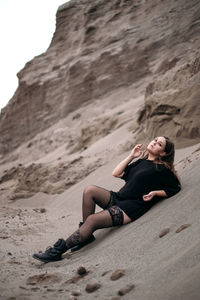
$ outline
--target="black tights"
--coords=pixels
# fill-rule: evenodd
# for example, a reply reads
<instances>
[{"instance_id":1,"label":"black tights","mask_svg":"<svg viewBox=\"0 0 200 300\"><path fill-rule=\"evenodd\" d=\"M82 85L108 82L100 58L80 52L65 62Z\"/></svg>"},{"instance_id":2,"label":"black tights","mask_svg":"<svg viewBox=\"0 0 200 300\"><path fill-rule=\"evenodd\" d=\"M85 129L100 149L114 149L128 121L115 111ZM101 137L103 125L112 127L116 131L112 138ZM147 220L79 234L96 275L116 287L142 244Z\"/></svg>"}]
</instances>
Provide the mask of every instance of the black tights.
<instances>
[{"instance_id":1,"label":"black tights","mask_svg":"<svg viewBox=\"0 0 200 300\"><path fill-rule=\"evenodd\" d=\"M93 232L98 229L105 228L113 226L112 218L108 210L105 209L108 205L110 201L110 191L104 189L96 186L89 186L84 190L83 197L82 207L83 219L83 225L69 237L66 241L67 248L69 249L76 245L85 241L90 238ZM95 208L96 204L105 210L95 213Z\"/></svg>"},{"instance_id":2,"label":"black tights","mask_svg":"<svg viewBox=\"0 0 200 300\"><path fill-rule=\"evenodd\" d=\"M107 206L110 200L110 191L107 190L97 186L89 186L87 187L86 187L83 193L82 207L82 211L83 221L84 223L88 217L89 216L95 213L95 210L96 204L102 208L105 209Z\"/></svg>"}]
</instances>

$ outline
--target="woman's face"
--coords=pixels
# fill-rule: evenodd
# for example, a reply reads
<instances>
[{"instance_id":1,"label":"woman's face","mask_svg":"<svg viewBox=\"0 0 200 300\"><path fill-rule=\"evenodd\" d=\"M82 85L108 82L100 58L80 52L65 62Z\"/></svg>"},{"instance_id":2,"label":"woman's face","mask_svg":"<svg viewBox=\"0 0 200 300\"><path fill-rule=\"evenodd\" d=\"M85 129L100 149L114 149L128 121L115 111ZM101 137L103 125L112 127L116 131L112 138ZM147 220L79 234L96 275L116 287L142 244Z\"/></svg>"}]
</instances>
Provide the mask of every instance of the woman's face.
<instances>
[{"instance_id":1,"label":"woman's face","mask_svg":"<svg viewBox=\"0 0 200 300\"><path fill-rule=\"evenodd\" d=\"M164 152L166 145L166 140L165 138L161 136L162 137L157 137L152 141L151 141L147 147L148 152L157 157L162 156L166 155L165 154L165 150Z\"/></svg>"}]
</instances>

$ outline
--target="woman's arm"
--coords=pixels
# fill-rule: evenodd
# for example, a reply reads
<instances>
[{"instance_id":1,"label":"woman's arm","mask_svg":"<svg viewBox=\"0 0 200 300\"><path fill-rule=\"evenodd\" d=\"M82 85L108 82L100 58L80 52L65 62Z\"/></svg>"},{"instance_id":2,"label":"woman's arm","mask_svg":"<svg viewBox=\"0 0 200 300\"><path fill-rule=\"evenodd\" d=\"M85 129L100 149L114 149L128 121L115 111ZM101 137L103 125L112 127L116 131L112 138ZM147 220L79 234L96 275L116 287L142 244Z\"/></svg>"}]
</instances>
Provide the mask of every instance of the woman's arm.
<instances>
[{"instance_id":1,"label":"woman's arm","mask_svg":"<svg viewBox=\"0 0 200 300\"><path fill-rule=\"evenodd\" d=\"M121 178L123 176L125 168L126 168L131 161L135 158L139 157L142 153L141 149L142 145L143 144L139 144L135 146L128 157L127 157L122 161L118 164L112 173L112 174L114 177L118 177Z\"/></svg>"},{"instance_id":2,"label":"woman's arm","mask_svg":"<svg viewBox=\"0 0 200 300\"><path fill-rule=\"evenodd\" d=\"M151 199L155 196L163 197L167 197L167 195L165 191L163 190L158 190L156 191L152 191L146 195L143 195L143 199L144 201L148 201L153 200Z\"/></svg>"},{"instance_id":3,"label":"woman's arm","mask_svg":"<svg viewBox=\"0 0 200 300\"><path fill-rule=\"evenodd\" d=\"M168 198L173 196L181 190L181 186L179 180L171 170L166 168L163 173L162 176L162 190L151 191L149 194L145 195L143 195L143 200L146 201L150 201L155 196L163 197L163 198L167 197Z\"/></svg>"},{"instance_id":4,"label":"woman's arm","mask_svg":"<svg viewBox=\"0 0 200 300\"><path fill-rule=\"evenodd\" d=\"M165 192L166 192L168 198L169 197L174 196L176 194L181 190L181 185L178 178L177 177L170 169L165 169L165 172L163 174L162 183L162 187Z\"/></svg>"}]
</instances>

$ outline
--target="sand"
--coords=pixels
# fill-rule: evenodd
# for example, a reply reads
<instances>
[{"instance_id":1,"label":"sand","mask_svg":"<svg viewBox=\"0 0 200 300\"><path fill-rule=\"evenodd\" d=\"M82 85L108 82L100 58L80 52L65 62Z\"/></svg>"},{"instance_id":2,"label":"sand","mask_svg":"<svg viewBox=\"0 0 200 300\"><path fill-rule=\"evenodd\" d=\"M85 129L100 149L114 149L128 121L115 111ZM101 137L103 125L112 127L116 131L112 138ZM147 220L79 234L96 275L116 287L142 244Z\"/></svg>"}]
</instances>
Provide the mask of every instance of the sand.
<instances>
[{"instance_id":1,"label":"sand","mask_svg":"<svg viewBox=\"0 0 200 300\"><path fill-rule=\"evenodd\" d=\"M113 299L117 297L121 298L118 291L129 286L123 299L162 299L166 300L173 299L195 300L199 298L199 284L200 266L199 251L200 247L199 236L200 225L199 216L199 196L200 144L176 151L176 167L182 180L182 191L175 196L160 203L139 219L132 223L118 228L100 230L95 233L96 241L75 253L68 252L63 256L63 260L59 262L44 264L32 259L32 253L44 249L53 243L60 237L66 237L76 229L81 217L81 200L84 187L92 183L110 189L116 190L122 185L122 181L111 176L114 166L129 152L119 155L108 163L93 172L81 181L59 195L49 195L42 193L38 193L27 199L22 199L2 203L0 215L1 228L0 235L1 244L0 253L1 261L0 290L1 288L0 299ZM123 270L124 274L116 281L111 280L111 274L117 270ZM89 294L85 288L89 284L93 284L99 288ZM77 275L77 270L82 265L87 271L84 276ZM160 232L168 227L168 233L159 238ZM184 229L177 233L177 229L186 224Z\"/></svg>"},{"instance_id":2,"label":"sand","mask_svg":"<svg viewBox=\"0 0 200 300\"><path fill-rule=\"evenodd\" d=\"M200 300L200 244L199 235L200 229L199 182L200 166L199 121L199 77L200 71L199 44L199 1L135 1L116 1L116 7L109 1L87 1L83 0L61 6L57 15L57 28L50 47L44 54L35 58L18 74L19 87L6 108L1 112L0 135L0 255L1 264L0 285L0 300L49 300L84 299L115 300L120 299L133 300ZM81 219L82 194L85 187L92 184L116 191L123 185L122 181L111 176L114 167L127 156L136 143L144 142L158 135L172 136L176 146L176 167L182 183L182 190L175 196L159 203L143 216L134 222L125 226L100 230L94 233L96 238L94 242L76 253L67 252L59 262L45 264L31 258L34 252L43 251L61 237L66 238L76 230ZM87 3L83 10L75 3Z\"/></svg>"}]
</instances>

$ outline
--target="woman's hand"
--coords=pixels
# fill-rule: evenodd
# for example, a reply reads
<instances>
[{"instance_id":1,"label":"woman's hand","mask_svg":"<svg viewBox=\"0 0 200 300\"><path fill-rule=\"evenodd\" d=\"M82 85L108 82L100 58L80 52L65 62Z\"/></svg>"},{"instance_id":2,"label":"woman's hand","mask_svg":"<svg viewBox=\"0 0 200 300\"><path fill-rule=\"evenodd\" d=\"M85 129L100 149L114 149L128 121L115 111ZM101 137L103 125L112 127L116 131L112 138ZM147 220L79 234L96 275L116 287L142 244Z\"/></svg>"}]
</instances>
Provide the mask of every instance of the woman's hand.
<instances>
[{"instance_id":1,"label":"woman's hand","mask_svg":"<svg viewBox=\"0 0 200 300\"><path fill-rule=\"evenodd\" d=\"M143 195L143 200L145 201L149 201L153 199L153 197L157 195L157 192L155 191L151 191L151 192L145 195Z\"/></svg>"},{"instance_id":2,"label":"woman's hand","mask_svg":"<svg viewBox=\"0 0 200 300\"><path fill-rule=\"evenodd\" d=\"M143 151L141 150L142 144L139 144L135 146L131 152L130 156L133 158L140 157L138 156L142 155Z\"/></svg>"},{"instance_id":3,"label":"woman's hand","mask_svg":"<svg viewBox=\"0 0 200 300\"><path fill-rule=\"evenodd\" d=\"M128 157L126 157L123 161L118 164L112 173L113 176L121 178L123 176L125 168L126 168L131 161L135 158L139 156L144 152L141 150L142 144L139 144L135 146Z\"/></svg>"}]
</instances>

